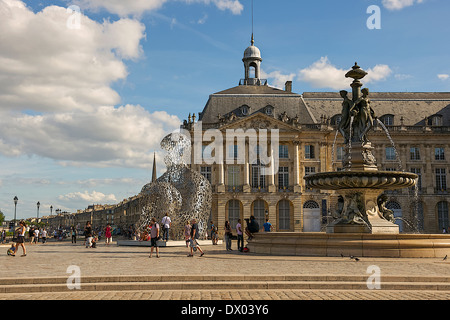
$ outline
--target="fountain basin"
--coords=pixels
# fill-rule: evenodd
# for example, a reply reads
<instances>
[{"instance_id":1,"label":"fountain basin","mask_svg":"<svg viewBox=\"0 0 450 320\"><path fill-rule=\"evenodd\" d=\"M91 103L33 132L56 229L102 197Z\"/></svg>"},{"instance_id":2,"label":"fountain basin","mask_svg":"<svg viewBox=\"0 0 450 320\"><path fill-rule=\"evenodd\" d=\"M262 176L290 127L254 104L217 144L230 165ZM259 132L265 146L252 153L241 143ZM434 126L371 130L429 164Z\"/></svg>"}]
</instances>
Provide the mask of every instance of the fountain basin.
<instances>
[{"instance_id":1,"label":"fountain basin","mask_svg":"<svg viewBox=\"0 0 450 320\"><path fill-rule=\"evenodd\" d=\"M415 174L407 172L391 171L340 171L338 172L328 172L318 173L306 176L304 178L306 182L306 187L316 189L333 190L337 190L357 188L379 189L386 190L390 190L411 187L415 185L415 182L418 176Z\"/></svg>"},{"instance_id":2,"label":"fountain basin","mask_svg":"<svg viewBox=\"0 0 450 320\"><path fill-rule=\"evenodd\" d=\"M269 232L267 233L257 233L253 239L249 241L247 246L251 253L273 255L336 257L344 256L371 257L412 258L442 258L450 253L450 234L379 234L357 233L334 233L312 232L299 233L289 232Z\"/></svg>"}]
</instances>

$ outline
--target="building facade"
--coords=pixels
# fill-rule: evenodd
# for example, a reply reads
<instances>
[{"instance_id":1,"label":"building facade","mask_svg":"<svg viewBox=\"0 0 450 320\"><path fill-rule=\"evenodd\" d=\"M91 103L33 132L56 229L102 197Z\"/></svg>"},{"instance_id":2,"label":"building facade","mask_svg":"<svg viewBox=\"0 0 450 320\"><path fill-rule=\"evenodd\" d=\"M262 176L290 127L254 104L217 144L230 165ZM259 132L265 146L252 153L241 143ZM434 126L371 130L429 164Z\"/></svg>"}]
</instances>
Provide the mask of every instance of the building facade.
<instances>
[{"instance_id":1,"label":"building facade","mask_svg":"<svg viewBox=\"0 0 450 320\"><path fill-rule=\"evenodd\" d=\"M300 94L292 92L292 82L287 81L284 90L269 86L266 79L259 79L262 57L252 38L252 45L245 50L243 61L245 78L240 80L239 85L210 95L205 107L198 115L197 122L195 115L184 121L182 128L190 132L193 142L201 136L203 163L192 160L192 169L199 171L211 182L213 189L212 220L220 226L224 226L227 219L234 227L239 219L243 220L253 215L259 221L260 227L268 218L276 231L314 232L322 231L337 209L338 197L334 191L312 190L306 188L303 177L312 173L342 170L343 139L337 130L340 119L343 100L338 92L312 92ZM409 171L420 175L416 188L385 192L390 197L386 207L394 211L401 232L416 232L435 233L449 227L449 198L447 184L450 167L450 93L378 93L370 93L371 105L378 119L374 128L369 134L379 170ZM231 146L223 140L222 150L210 150L209 133L211 129L220 131L225 138L228 131L274 129L279 131L278 167L274 174L261 174L268 165L258 158L250 157L251 151L258 153L259 145L249 139ZM222 152L225 158L235 160L212 164L208 159L211 152ZM195 134L201 124L202 135Z\"/></svg>"},{"instance_id":2,"label":"building facade","mask_svg":"<svg viewBox=\"0 0 450 320\"><path fill-rule=\"evenodd\" d=\"M222 235L226 219L234 227L240 218L242 222L253 214L261 226L268 218L276 231L313 232L323 231L337 209L339 196L333 191L306 189L303 177L312 173L342 170L343 139L337 130L341 116L342 98L338 92L307 92L300 94L292 92L292 81L287 81L284 89L270 87L265 79L261 79L261 52L253 43L243 52L244 78L239 81L239 85L210 95L204 109L198 113L198 117L189 115L181 127L190 132L194 148L196 140L195 130L201 125L202 162L195 161L193 152L191 169L198 171L210 181L213 191L211 219L218 227ZM378 121L369 134L379 170L408 171L415 173L420 177L415 188L386 192L389 198L387 207L393 211L402 232L440 233L449 226L449 211L448 176L450 169L450 93L409 93L373 92L369 96ZM139 220L141 209L138 195L111 206L93 206L77 213L72 217L53 217L53 225L64 219L79 225L91 220L95 226L110 224L126 228ZM247 137L239 143L237 137L231 144L224 139L221 150L209 150L211 139L207 137L210 130L221 133L225 137L228 131L256 132L278 130L277 151L269 144L266 155L260 145ZM270 149L277 153L278 162L276 170L268 173L266 158L270 156ZM210 161L218 151L228 160L220 163Z\"/></svg>"}]
</instances>

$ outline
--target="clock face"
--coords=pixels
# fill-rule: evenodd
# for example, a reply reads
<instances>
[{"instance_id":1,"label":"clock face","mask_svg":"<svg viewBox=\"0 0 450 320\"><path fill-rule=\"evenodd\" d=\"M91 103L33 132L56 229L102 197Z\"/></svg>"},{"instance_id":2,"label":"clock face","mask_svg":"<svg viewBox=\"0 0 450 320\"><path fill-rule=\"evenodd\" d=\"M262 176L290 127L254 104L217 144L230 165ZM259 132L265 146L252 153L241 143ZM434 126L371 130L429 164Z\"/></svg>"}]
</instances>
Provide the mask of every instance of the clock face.
<instances>
[{"instance_id":1,"label":"clock face","mask_svg":"<svg viewBox=\"0 0 450 320\"><path fill-rule=\"evenodd\" d=\"M249 111L249 107L245 105L244 104L241 108L241 113L244 115L248 115Z\"/></svg>"},{"instance_id":2,"label":"clock face","mask_svg":"<svg viewBox=\"0 0 450 320\"><path fill-rule=\"evenodd\" d=\"M265 113L268 115L272 115L273 113L273 107L271 106L267 106L265 109Z\"/></svg>"}]
</instances>

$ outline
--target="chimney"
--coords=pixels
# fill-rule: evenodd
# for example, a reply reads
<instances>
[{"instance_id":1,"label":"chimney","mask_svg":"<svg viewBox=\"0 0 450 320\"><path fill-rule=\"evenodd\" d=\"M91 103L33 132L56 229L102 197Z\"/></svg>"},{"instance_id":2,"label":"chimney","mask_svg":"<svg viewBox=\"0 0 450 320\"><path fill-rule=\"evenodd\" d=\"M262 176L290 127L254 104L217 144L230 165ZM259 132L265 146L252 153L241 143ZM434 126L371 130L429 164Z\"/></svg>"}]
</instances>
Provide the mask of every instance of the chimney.
<instances>
[{"instance_id":1,"label":"chimney","mask_svg":"<svg viewBox=\"0 0 450 320\"><path fill-rule=\"evenodd\" d=\"M286 81L285 86L285 91L290 93L291 91L292 93L292 81Z\"/></svg>"}]
</instances>

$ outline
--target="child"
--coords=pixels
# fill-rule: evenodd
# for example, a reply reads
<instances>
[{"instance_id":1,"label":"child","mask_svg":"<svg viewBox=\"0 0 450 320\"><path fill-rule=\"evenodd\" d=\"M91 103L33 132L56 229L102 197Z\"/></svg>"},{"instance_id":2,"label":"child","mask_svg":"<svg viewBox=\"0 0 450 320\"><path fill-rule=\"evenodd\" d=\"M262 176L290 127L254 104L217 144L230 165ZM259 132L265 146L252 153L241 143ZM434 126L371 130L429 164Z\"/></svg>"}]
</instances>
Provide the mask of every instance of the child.
<instances>
[{"instance_id":1,"label":"child","mask_svg":"<svg viewBox=\"0 0 450 320\"><path fill-rule=\"evenodd\" d=\"M16 247L16 243L13 243L11 247L7 250L7 255L14 256L15 256Z\"/></svg>"}]
</instances>

